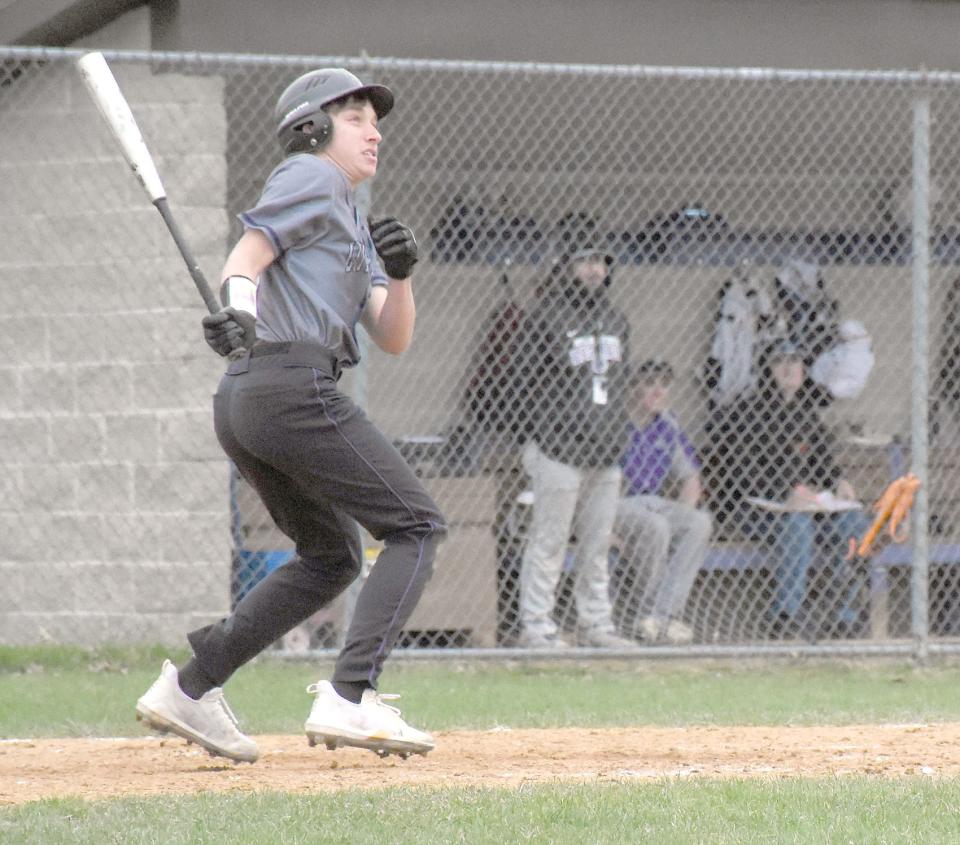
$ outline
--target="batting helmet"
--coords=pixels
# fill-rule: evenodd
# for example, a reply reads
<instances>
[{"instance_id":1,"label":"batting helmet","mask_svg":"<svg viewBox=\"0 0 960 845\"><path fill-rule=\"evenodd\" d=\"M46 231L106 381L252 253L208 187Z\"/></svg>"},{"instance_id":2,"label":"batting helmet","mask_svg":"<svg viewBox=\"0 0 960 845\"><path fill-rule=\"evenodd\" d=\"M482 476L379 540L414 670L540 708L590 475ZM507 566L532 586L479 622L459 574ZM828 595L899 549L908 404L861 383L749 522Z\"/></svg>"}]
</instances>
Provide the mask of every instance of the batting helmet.
<instances>
[{"instance_id":1,"label":"batting helmet","mask_svg":"<svg viewBox=\"0 0 960 845\"><path fill-rule=\"evenodd\" d=\"M319 149L329 141L333 129L332 120L324 109L335 101L350 95L365 97L370 101L379 119L391 112L394 102L393 93L385 86L373 84L364 85L358 77L343 68L326 68L308 72L294 80L279 97L275 109L278 139L282 148L287 155ZM307 123L313 127L308 131L303 130Z\"/></svg>"}]
</instances>

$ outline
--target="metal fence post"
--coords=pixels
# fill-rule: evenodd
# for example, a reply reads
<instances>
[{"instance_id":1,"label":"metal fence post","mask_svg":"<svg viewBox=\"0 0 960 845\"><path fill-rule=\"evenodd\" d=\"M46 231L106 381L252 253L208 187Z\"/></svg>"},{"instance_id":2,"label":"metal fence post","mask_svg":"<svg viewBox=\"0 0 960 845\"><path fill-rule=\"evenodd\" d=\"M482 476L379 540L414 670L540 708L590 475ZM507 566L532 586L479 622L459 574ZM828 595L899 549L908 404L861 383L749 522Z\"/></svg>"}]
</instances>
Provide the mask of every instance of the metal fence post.
<instances>
[{"instance_id":1,"label":"metal fence post","mask_svg":"<svg viewBox=\"0 0 960 845\"><path fill-rule=\"evenodd\" d=\"M921 663L927 660L929 653L928 577L929 573L928 512L928 415L929 281L929 149L930 101L928 96L920 96L913 102L913 211L912 265L913 311L913 374L911 418L911 471L923 482L917 493L913 512L912 541L913 545L911 591L912 631L915 647L915 657Z\"/></svg>"}]
</instances>

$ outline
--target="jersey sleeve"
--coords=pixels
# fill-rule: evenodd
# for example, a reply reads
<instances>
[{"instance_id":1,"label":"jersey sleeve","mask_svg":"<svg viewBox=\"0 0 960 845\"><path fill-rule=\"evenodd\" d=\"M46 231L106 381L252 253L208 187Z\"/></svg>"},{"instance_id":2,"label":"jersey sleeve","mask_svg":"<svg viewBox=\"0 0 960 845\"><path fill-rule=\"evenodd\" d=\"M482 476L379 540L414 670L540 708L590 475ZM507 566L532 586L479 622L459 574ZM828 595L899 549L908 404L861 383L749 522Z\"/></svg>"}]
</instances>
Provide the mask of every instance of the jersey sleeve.
<instances>
[{"instance_id":1,"label":"jersey sleeve","mask_svg":"<svg viewBox=\"0 0 960 845\"><path fill-rule=\"evenodd\" d=\"M321 237L328 227L335 192L335 176L330 170L320 167L309 156L299 155L284 160L271 174L255 207L238 215L244 226L262 231L271 241L278 256L301 243Z\"/></svg>"}]
</instances>

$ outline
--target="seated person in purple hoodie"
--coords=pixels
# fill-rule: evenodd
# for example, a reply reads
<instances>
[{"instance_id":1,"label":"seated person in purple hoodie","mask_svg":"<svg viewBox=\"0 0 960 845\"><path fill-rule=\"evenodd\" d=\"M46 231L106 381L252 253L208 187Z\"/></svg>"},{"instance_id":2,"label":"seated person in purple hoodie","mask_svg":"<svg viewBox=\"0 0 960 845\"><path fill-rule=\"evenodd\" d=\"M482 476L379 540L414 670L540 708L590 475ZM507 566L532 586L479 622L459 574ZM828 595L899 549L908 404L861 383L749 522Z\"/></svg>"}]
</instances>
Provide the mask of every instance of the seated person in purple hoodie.
<instances>
[{"instance_id":1,"label":"seated person in purple hoodie","mask_svg":"<svg viewBox=\"0 0 960 845\"><path fill-rule=\"evenodd\" d=\"M634 378L640 408L629 430L626 450L622 459L625 489L617 510L615 531L621 542L620 553L611 581L614 606L622 632L653 642L687 643L693 639L693 631L681 619L691 588L705 556L712 527L709 515L698 507L701 494L700 465L692 445L670 408L670 389L673 379L672 367L667 361L652 359L642 363Z\"/></svg>"}]
</instances>

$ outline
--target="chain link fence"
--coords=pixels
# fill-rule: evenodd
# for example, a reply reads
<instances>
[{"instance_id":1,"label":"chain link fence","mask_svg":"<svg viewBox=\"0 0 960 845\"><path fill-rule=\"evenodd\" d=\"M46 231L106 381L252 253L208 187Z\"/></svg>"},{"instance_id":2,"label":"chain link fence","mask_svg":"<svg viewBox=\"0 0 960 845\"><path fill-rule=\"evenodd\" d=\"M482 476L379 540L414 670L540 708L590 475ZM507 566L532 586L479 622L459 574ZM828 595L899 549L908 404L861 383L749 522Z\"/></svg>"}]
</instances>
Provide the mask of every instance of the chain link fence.
<instances>
[{"instance_id":1,"label":"chain link fence","mask_svg":"<svg viewBox=\"0 0 960 845\"><path fill-rule=\"evenodd\" d=\"M239 229L235 214L251 206L280 154L271 123L273 103L290 79L313 67L337 64L394 89L398 107L384 120L379 172L364 202L411 225L422 245L416 280L418 324L413 347L397 360L372 349L343 383L414 465L451 522L433 577L401 640L401 647L483 649L561 644L599 646L597 626L652 654L727 649L743 654L781 644L828 649L948 648L960 622L960 492L954 467L960 448L960 142L960 76L949 74L788 72L463 63L374 59L108 53L203 271L213 280ZM198 331L202 306L164 226L132 177L81 84L72 51L0 49L0 303L0 571L0 642L182 641L183 631L217 617L294 551L222 455L212 433L209 401L221 368ZM868 554L853 554L888 483L913 470L921 479L904 543L881 533ZM351 608L351 591L283 641L289 651L337 646ZM826 491L861 508L819 502L813 511L805 496Z\"/></svg>"}]
</instances>

